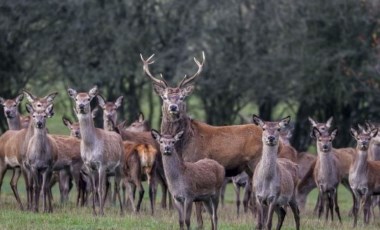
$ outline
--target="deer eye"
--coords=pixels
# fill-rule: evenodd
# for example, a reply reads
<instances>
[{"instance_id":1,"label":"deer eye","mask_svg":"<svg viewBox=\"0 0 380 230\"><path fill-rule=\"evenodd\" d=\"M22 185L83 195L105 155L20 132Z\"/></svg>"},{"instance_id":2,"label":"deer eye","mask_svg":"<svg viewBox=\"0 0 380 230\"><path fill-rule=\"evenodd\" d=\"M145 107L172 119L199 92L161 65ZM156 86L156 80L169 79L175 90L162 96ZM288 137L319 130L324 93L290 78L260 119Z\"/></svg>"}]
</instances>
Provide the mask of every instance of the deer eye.
<instances>
[{"instance_id":1,"label":"deer eye","mask_svg":"<svg viewBox=\"0 0 380 230\"><path fill-rule=\"evenodd\" d=\"M179 99L179 100L183 100L184 98L184 96L180 96Z\"/></svg>"},{"instance_id":2,"label":"deer eye","mask_svg":"<svg viewBox=\"0 0 380 230\"><path fill-rule=\"evenodd\" d=\"M276 130L280 132L281 130L281 128L279 128Z\"/></svg>"},{"instance_id":3,"label":"deer eye","mask_svg":"<svg viewBox=\"0 0 380 230\"><path fill-rule=\"evenodd\" d=\"M166 100L169 99L165 96L161 97L164 99L162 100Z\"/></svg>"},{"instance_id":4,"label":"deer eye","mask_svg":"<svg viewBox=\"0 0 380 230\"><path fill-rule=\"evenodd\" d=\"M90 101L92 99L89 98L86 100Z\"/></svg>"},{"instance_id":5,"label":"deer eye","mask_svg":"<svg viewBox=\"0 0 380 230\"><path fill-rule=\"evenodd\" d=\"M13 107L16 107L18 105L14 104Z\"/></svg>"}]
</instances>

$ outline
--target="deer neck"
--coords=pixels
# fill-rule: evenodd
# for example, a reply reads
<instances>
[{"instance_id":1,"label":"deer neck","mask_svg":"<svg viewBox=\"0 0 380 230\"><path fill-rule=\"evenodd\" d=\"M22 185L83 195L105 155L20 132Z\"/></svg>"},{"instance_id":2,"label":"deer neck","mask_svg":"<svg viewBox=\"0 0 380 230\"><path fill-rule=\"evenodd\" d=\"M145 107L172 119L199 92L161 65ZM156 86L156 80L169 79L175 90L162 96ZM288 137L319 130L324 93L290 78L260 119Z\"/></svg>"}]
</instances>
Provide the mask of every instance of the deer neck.
<instances>
[{"instance_id":1,"label":"deer neck","mask_svg":"<svg viewBox=\"0 0 380 230\"><path fill-rule=\"evenodd\" d=\"M367 151L356 149L357 153L358 154L355 154L352 165L353 174L354 173L357 175L362 173L366 173L367 168L368 164L367 160L368 156L368 151Z\"/></svg>"},{"instance_id":2,"label":"deer neck","mask_svg":"<svg viewBox=\"0 0 380 230\"><path fill-rule=\"evenodd\" d=\"M114 127L116 124L117 117L115 116L114 116L111 118L108 117L104 115L103 118L103 126L105 130L110 131L114 131Z\"/></svg>"},{"instance_id":3,"label":"deer neck","mask_svg":"<svg viewBox=\"0 0 380 230\"><path fill-rule=\"evenodd\" d=\"M77 115L79 123L81 134L81 140L87 145L91 145L95 143L96 139L96 134L95 136L96 130L96 128L95 128L92 116L90 113L86 114L82 114L78 113Z\"/></svg>"},{"instance_id":4,"label":"deer neck","mask_svg":"<svg viewBox=\"0 0 380 230\"><path fill-rule=\"evenodd\" d=\"M270 146L265 144L263 144L262 158L261 156L260 165L261 175L265 178L271 178L275 177L276 174L277 176L277 157L279 144L277 143L278 144L274 146Z\"/></svg>"},{"instance_id":5,"label":"deer neck","mask_svg":"<svg viewBox=\"0 0 380 230\"><path fill-rule=\"evenodd\" d=\"M173 182L174 181L182 181L182 179L184 172L185 165L183 159L179 156L177 152L175 152L170 155L162 155L163 164L165 175L169 183Z\"/></svg>"},{"instance_id":6,"label":"deer neck","mask_svg":"<svg viewBox=\"0 0 380 230\"><path fill-rule=\"evenodd\" d=\"M369 148L369 160L380 160L380 142L371 141Z\"/></svg>"},{"instance_id":7,"label":"deer neck","mask_svg":"<svg viewBox=\"0 0 380 230\"><path fill-rule=\"evenodd\" d=\"M332 153L331 149L329 152L324 152L319 149L316 151L318 152L318 156L320 163L319 171L320 175L333 175L333 160Z\"/></svg>"},{"instance_id":8,"label":"deer neck","mask_svg":"<svg viewBox=\"0 0 380 230\"><path fill-rule=\"evenodd\" d=\"M7 118L7 122L8 124L9 130L20 130L21 128L20 114L19 116L18 112L15 117L11 118Z\"/></svg>"}]
</instances>

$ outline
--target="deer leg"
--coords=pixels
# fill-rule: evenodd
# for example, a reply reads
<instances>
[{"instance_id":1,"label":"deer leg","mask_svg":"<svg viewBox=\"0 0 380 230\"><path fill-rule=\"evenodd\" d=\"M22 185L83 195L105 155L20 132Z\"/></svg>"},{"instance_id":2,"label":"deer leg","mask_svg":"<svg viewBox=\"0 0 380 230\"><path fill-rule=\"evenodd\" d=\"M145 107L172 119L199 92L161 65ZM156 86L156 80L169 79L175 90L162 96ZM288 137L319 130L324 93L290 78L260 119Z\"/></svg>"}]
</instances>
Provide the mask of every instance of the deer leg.
<instances>
[{"instance_id":1,"label":"deer leg","mask_svg":"<svg viewBox=\"0 0 380 230\"><path fill-rule=\"evenodd\" d=\"M245 187L244 190L243 205L244 209L244 213L246 213L248 209L248 206L251 194L251 189L250 189L251 187L249 182L247 182Z\"/></svg>"},{"instance_id":2,"label":"deer leg","mask_svg":"<svg viewBox=\"0 0 380 230\"><path fill-rule=\"evenodd\" d=\"M40 178L38 174L38 170L34 168L31 168L31 173L30 171L32 178L33 176L33 187L34 195L33 210L34 212L38 212L39 205L40 189Z\"/></svg>"},{"instance_id":3,"label":"deer leg","mask_svg":"<svg viewBox=\"0 0 380 230\"><path fill-rule=\"evenodd\" d=\"M97 215L96 210L96 199L97 195L96 180L96 174L95 172L91 172L90 178L91 177L92 194L92 201L93 215L95 216Z\"/></svg>"},{"instance_id":4,"label":"deer leg","mask_svg":"<svg viewBox=\"0 0 380 230\"><path fill-rule=\"evenodd\" d=\"M134 213L135 211L136 213L136 207L134 202L133 191L132 186L135 186L132 183L128 182L125 181L125 184L128 185L129 199L130 202Z\"/></svg>"},{"instance_id":5,"label":"deer leg","mask_svg":"<svg viewBox=\"0 0 380 230\"><path fill-rule=\"evenodd\" d=\"M280 230L283 224L283 223L286 213L285 209L279 206L276 206L275 210L274 210L276 213L278 217L278 222L276 228L276 230Z\"/></svg>"},{"instance_id":6,"label":"deer leg","mask_svg":"<svg viewBox=\"0 0 380 230\"><path fill-rule=\"evenodd\" d=\"M347 179L345 179L341 181L342 185L351 193L353 202L353 205L349 211L348 214L349 217L352 217L353 213L353 209L355 205L356 200L355 197L354 193Z\"/></svg>"},{"instance_id":7,"label":"deer leg","mask_svg":"<svg viewBox=\"0 0 380 230\"><path fill-rule=\"evenodd\" d=\"M237 216L239 216L240 202L240 186L234 183L233 184L235 192L236 202L237 212Z\"/></svg>"},{"instance_id":8,"label":"deer leg","mask_svg":"<svg viewBox=\"0 0 380 230\"><path fill-rule=\"evenodd\" d=\"M107 179L105 170L101 165L98 170L99 178L98 192L99 196L100 209L99 213L102 217L104 214L104 207L106 196L106 181Z\"/></svg>"},{"instance_id":9,"label":"deer leg","mask_svg":"<svg viewBox=\"0 0 380 230\"><path fill-rule=\"evenodd\" d=\"M18 192L17 185L18 180L21 174L21 168L17 167L19 168L14 168L13 171L12 178L10 184L11 187L17 202L18 203L21 210L24 210L20 197ZM0 189L1 187L1 181L0 183Z\"/></svg>"},{"instance_id":10,"label":"deer leg","mask_svg":"<svg viewBox=\"0 0 380 230\"><path fill-rule=\"evenodd\" d=\"M141 178L138 179L137 178L135 182L137 185L139 193L139 197L136 208L136 211L139 212L140 210L141 205L144 194L144 192L145 192L141 182L141 180L138 180Z\"/></svg>"},{"instance_id":11,"label":"deer leg","mask_svg":"<svg viewBox=\"0 0 380 230\"><path fill-rule=\"evenodd\" d=\"M68 201L69 188L70 180L70 176L66 169L64 169L59 171L59 188L61 196L60 197L61 204L62 204Z\"/></svg>"},{"instance_id":12,"label":"deer leg","mask_svg":"<svg viewBox=\"0 0 380 230\"><path fill-rule=\"evenodd\" d=\"M334 200L335 211L338 217L340 223L342 224L341 215L340 216L340 211L338 203L338 194L337 190L334 190L334 196L333 200Z\"/></svg>"},{"instance_id":13,"label":"deer leg","mask_svg":"<svg viewBox=\"0 0 380 230\"><path fill-rule=\"evenodd\" d=\"M123 203L122 202L120 194L120 190L121 176L120 168L119 167L115 173L115 189L117 197L118 201L119 199L120 211L120 215L124 215Z\"/></svg>"},{"instance_id":14,"label":"deer leg","mask_svg":"<svg viewBox=\"0 0 380 230\"><path fill-rule=\"evenodd\" d=\"M358 193L355 192L355 204L353 208L353 214L354 218L353 227L356 227L357 225L358 214L360 201L360 197Z\"/></svg>"},{"instance_id":15,"label":"deer leg","mask_svg":"<svg viewBox=\"0 0 380 230\"><path fill-rule=\"evenodd\" d=\"M200 229L203 228L203 224L202 211L202 207L203 207L201 202L195 202L196 210L197 224L198 226L196 227Z\"/></svg>"},{"instance_id":16,"label":"deer leg","mask_svg":"<svg viewBox=\"0 0 380 230\"><path fill-rule=\"evenodd\" d=\"M23 169L22 172L24 176L25 180L25 184L27 195L27 210L32 210L33 208L33 202L34 192L33 188L34 184L33 178L31 174L30 170Z\"/></svg>"},{"instance_id":17,"label":"deer leg","mask_svg":"<svg viewBox=\"0 0 380 230\"><path fill-rule=\"evenodd\" d=\"M274 198L270 200L268 197L268 210L266 224L267 229L271 229L272 227L272 222L274 210L276 207L275 200Z\"/></svg>"},{"instance_id":18,"label":"deer leg","mask_svg":"<svg viewBox=\"0 0 380 230\"><path fill-rule=\"evenodd\" d=\"M263 209L263 205L257 198L256 200L256 205L257 209L256 216L256 229L258 230L263 228L263 214L264 216Z\"/></svg>"},{"instance_id":19,"label":"deer leg","mask_svg":"<svg viewBox=\"0 0 380 230\"><path fill-rule=\"evenodd\" d=\"M212 203L212 217L214 224L213 223L214 227L214 230L217 230L218 222L218 217L217 212L219 201L219 196L217 193L217 195L212 197L211 199Z\"/></svg>"},{"instance_id":20,"label":"deer leg","mask_svg":"<svg viewBox=\"0 0 380 230\"><path fill-rule=\"evenodd\" d=\"M155 200L156 193L154 176L152 174L153 170L146 168L146 174L148 178L149 190L149 196L151 208L151 213L153 216L154 212Z\"/></svg>"},{"instance_id":21,"label":"deer leg","mask_svg":"<svg viewBox=\"0 0 380 230\"><path fill-rule=\"evenodd\" d=\"M179 222L180 228L181 230L184 229L184 204L177 200L175 198L174 201L175 206L177 209L179 217Z\"/></svg>"},{"instance_id":22,"label":"deer leg","mask_svg":"<svg viewBox=\"0 0 380 230\"><path fill-rule=\"evenodd\" d=\"M224 207L225 193L226 188L228 183L228 179L229 178L225 177L221 188L220 197L222 207Z\"/></svg>"},{"instance_id":23,"label":"deer leg","mask_svg":"<svg viewBox=\"0 0 380 230\"><path fill-rule=\"evenodd\" d=\"M366 225L369 224L369 212L371 201L371 196L365 195L363 212L364 214L364 222Z\"/></svg>"},{"instance_id":24,"label":"deer leg","mask_svg":"<svg viewBox=\"0 0 380 230\"><path fill-rule=\"evenodd\" d=\"M212 225L211 229L213 230L215 228L213 216L213 202L211 198L208 200L203 202L203 203L206 208L206 209L210 216L211 222L211 227Z\"/></svg>"},{"instance_id":25,"label":"deer leg","mask_svg":"<svg viewBox=\"0 0 380 230\"><path fill-rule=\"evenodd\" d=\"M300 213L297 203L296 199L294 197L290 200L289 205L293 213L294 218L296 226L296 230L299 230L300 226Z\"/></svg>"},{"instance_id":26,"label":"deer leg","mask_svg":"<svg viewBox=\"0 0 380 230\"><path fill-rule=\"evenodd\" d=\"M188 230L190 229L190 221L191 217L192 205L193 201L191 199L185 198L184 205L184 209L185 223Z\"/></svg>"},{"instance_id":27,"label":"deer leg","mask_svg":"<svg viewBox=\"0 0 380 230\"><path fill-rule=\"evenodd\" d=\"M324 199L325 197L322 191L320 190L318 194L318 196L316 205L318 205L318 219L320 219L323 212L324 202L325 204L325 199Z\"/></svg>"},{"instance_id":28,"label":"deer leg","mask_svg":"<svg viewBox=\"0 0 380 230\"><path fill-rule=\"evenodd\" d=\"M335 220L334 219L333 212L334 203L333 202L333 194L330 192L328 192L327 195L328 207L326 211L326 222L328 219L328 213L330 212L331 217L331 221Z\"/></svg>"}]
</instances>

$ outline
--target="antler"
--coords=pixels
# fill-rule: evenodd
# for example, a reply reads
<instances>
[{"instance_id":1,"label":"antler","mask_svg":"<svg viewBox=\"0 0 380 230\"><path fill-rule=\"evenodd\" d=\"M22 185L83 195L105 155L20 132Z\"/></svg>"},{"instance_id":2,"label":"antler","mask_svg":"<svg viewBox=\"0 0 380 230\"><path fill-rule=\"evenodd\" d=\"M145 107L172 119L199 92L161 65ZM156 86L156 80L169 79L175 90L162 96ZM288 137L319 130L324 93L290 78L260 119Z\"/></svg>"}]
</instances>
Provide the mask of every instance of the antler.
<instances>
[{"instance_id":1,"label":"antler","mask_svg":"<svg viewBox=\"0 0 380 230\"><path fill-rule=\"evenodd\" d=\"M189 78L188 79L186 74L181 82L180 82L178 87L180 88L180 87L185 85L191 82L201 73L205 60L205 54L203 50L202 53L202 62L199 62L194 56L194 60L198 67L198 71L192 76Z\"/></svg>"},{"instance_id":2,"label":"antler","mask_svg":"<svg viewBox=\"0 0 380 230\"><path fill-rule=\"evenodd\" d=\"M155 84L162 85L166 87L168 86L166 81L163 78L162 74L160 74L162 80L155 78L151 73L149 69L149 65L154 63L154 60L151 59L154 57L154 54L153 54L148 58L145 60L140 52L140 57L143 63L143 69L146 74L152 79Z\"/></svg>"}]
</instances>

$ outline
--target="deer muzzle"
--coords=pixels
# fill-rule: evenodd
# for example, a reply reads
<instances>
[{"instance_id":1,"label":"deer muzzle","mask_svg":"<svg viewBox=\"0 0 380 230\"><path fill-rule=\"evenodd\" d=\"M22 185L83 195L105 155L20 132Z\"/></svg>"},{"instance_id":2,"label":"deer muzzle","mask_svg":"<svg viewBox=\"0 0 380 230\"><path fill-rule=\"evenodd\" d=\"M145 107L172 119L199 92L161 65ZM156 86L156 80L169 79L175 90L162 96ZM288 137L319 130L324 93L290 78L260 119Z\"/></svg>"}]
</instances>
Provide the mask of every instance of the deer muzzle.
<instances>
[{"instance_id":1,"label":"deer muzzle","mask_svg":"<svg viewBox=\"0 0 380 230\"><path fill-rule=\"evenodd\" d=\"M171 104L171 106L170 104L168 108L170 113L175 113L173 114L178 113L178 105L174 104Z\"/></svg>"}]
</instances>

